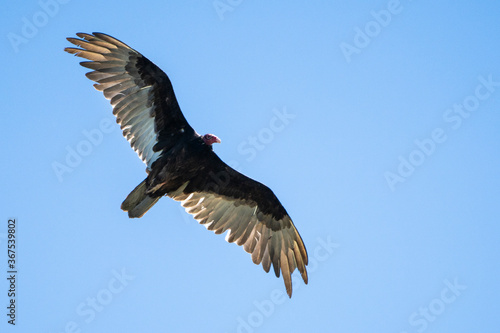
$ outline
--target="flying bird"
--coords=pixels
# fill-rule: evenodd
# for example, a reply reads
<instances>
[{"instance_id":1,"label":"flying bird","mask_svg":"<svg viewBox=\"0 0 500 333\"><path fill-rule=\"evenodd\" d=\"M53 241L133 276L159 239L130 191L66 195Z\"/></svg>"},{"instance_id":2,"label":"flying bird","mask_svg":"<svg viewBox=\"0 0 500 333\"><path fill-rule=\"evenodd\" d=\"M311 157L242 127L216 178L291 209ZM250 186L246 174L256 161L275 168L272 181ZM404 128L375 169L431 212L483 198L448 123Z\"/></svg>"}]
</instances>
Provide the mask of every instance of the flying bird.
<instances>
[{"instance_id":1,"label":"flying bird","mask_svg":"<svg viewBox=\"0 0 500 333\"><path fill-rule=\"evenodd\" d=\"M77 47L64 48L66 52L88 60L80 63L83 67L93 70L85 75L95 82L94 87L110 100L116 120L129 143L146 165L147 176L124 200L121 207L132 218L142 217L159 199L165 195L177 201L202 225L218 234L228 231L225 238L229 242L235 242L251 255L252 261L257 265L261 264L267 273L272 265L277 278L282 274L288 296L292 295L292 273L297 267L306 285L308 281L307 271L308 255L303 242L289 215L275 195L268 187L238 172L226 164L214 153L212 145L221 142L219 138L212 134L199 135L187 122L179 106L170 80L162 70L141 54L124 43L104 33L77 33L78 38L66 38Z\"/></svg>"}]
</instances>

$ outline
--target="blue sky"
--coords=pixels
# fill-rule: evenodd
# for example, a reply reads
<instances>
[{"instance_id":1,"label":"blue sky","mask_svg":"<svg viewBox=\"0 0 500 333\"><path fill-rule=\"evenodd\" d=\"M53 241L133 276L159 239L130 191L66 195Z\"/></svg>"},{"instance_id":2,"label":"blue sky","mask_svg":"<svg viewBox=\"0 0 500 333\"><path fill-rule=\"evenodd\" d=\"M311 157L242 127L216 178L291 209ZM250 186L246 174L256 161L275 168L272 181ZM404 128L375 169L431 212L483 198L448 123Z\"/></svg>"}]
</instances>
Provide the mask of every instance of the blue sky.
<instances>
[{"instance_id":1,"label":"blue sky","mask_svg":"<svg viewBox=\"0 0 500 333\"><path fill-rule=\"evenodd\" d=\"M4 3L1 18L3 117L2 176L1 271L7 277L7 219L16 218L17 232L16 328L7 323L8 283L4 277L0 284L1 332L298 332L313 331L348 332L494 332L498 329L500 182L499 172L500 82L498 22L500 7L497 1L394 1L332 2L198 1L160 2L31 0ZM222 159L272 188L289 212L303 238L310 257L309 286L295 278L293 299L286 298L283 282L252 263L249 253L200 226L171 199L164 198L142 218L131 220L119 207L124 198L145 176L143 164L120 133L107 100L94 89L78 59L63 52L67 36L94 31L109 33L141 52L168 73L185 116L198 133L215 133L223 142L214 148Z\"/></svg>"}]
</instances>

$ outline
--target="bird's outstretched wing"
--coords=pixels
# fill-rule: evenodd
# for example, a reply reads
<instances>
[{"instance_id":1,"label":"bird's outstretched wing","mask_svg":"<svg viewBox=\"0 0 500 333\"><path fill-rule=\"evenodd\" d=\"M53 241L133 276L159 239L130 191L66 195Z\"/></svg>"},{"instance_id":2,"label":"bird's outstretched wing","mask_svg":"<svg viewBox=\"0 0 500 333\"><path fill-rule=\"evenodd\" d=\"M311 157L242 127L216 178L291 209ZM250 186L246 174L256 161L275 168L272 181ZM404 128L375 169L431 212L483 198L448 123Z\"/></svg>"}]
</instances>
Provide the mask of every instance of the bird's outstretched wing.
<instances>
[{"instance_id":1,"label":"bird's outstretched wing","mask_svg":"<svg viewBox=\"0 0 500 333\"><path fill-rule=\"evenodd\" d=\"M67 38L67 40L79 48L69 47L64 51L89 60L79 64L94 71L85 74L90 79L98 83L93 85L97 90L102 91L113 107L113 113L117 118L124 135L138 155L146 164L149 170L163 150L167 150L184 138L194 135L194 131L183 116L175 96L172 85L168 77L163 71L141 54L122 42L108 35L101 33L88 34L84 33L77 33L78 38Z\"/></svg>"},{"instance_id":2,"label":"bird's outstretched wing","mask_svg":"<svg viewBox=\"0 0 500 333\"><path fill-rule=\"evenodd\" d=\"M292 284L291 275L297 267L306 285L308 281L306 266L308 262L307 252L302 240L290 217L273 192L266 186L252 179L241 174L224 163L214 152L210 151L210 157L202 156L204 169L196 172L194 177L185 180L182 186L168 195L177 201L181 201L187 212L208 229L220 234L227 231L226 240L242 246L246 252L250 253L255 264L262 264L265 271L269 272L272 263L277 278L282 273L288 295L292 295Z\"/></svg>"},{"instance_id":3,"label":"bird's outstretched wing","mask_svg":"<svg viewBox=\"0 0 500 333\"><path fill-rule=\"evenodd\" d=\"M306 284L308 280L306 267L308 260L307 252L300 236L288 214L274 194L268 187L241 174L227 165L210 149L201 148L201 154L192 154L183 160L161 165L162 159L176 158L181 155L161 155L162 151L171 149L184 150L180 143L194 142L193 137L198 136L187 122L179 107L170 81L165 73L138 52L111 36L100 33L87 34L77 33L80 39L72 38L67 39L80 48L65 48L67 52L89 60L81 65L94 70L86 76L98 83L93 85L109 99L124 135L142 160L146 163L150 172L147 179L134 190L125 201L146 202L150 208L164 193L181 203L195 219L218 234L228 231L227 240L243 246L246 251L252 254L253 263L261 264L267 273L272 265L277 278L282 273L288 295L292 294L291 274L297 268ZM179 182L172 191L155 193L155 181L163 182L174 180L165 178L165 171L171 171L172 178ZM149 195L153 195L148 202Z\"/></svg>"}]
</instances>

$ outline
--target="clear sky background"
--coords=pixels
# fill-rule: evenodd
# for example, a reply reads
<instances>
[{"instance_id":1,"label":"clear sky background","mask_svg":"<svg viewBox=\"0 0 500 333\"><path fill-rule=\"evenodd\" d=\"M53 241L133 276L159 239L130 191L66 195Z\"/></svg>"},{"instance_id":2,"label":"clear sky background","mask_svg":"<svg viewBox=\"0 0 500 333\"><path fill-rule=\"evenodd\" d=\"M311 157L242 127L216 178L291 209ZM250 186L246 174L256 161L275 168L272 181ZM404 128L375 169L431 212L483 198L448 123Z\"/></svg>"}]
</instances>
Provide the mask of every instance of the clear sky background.
<instances>
[{"instance_id":1,"label":"clear sky background","mask_svg":"<svg viewBox=\"0 0 500 333\"><path fill-rule=\"evenodd\" d=\"M216 1L95 1L32 0L4 2L1 13L2 125L0 256L0 332L398 332L498 332L500 204L500 50L498 1L300 1L283 2L226 0ZM144 54L169 75L185 117L199 133L215 133L223 142L214 149L223 160L272 188L292 217L309 251L309 286L295 278L293 298L287 299L283 282L252 263L249 253L200 226L176 202L164 197L141 219L130 220L119 206L129 192L146 177L145 167L115 125L109 102L93 87L78 59L62 51L75 32L107 32ZM7 323L7 218L17 220L16 328Z\"/></svg>"}]
</instances>

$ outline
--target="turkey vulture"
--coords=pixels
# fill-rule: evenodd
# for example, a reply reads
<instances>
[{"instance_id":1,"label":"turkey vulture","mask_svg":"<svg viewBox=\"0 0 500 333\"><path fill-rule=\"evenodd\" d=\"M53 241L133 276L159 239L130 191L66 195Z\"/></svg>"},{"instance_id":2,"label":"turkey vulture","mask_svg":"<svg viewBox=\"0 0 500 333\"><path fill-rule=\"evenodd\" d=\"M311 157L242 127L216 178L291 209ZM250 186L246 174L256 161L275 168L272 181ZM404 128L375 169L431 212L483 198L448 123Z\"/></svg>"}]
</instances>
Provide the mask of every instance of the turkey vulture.
<instances>
[{"instance_id":1,"label":"turkey vulture","mask_svg":"<svg viewBox=\"0 0 500 333\"><path fill-rule=\"evenodd\" d=\"M201 136L188 124L180 109L169 78L162 70L141 54L115 38L103 33L77 33L78 38L66 38L79 48L69 47L64 51L89 60L79 63L84 67L92 69L86 76L96 82L93 86L109 99L124 136L146 165L147 176L127 197L121 205L122 210L127 211L130 218L141 217L164 195L181 202L183 207L201 224L218 235L227 231L226 240L243 246L244 250L251 254L253 262L258 266L261 262L265 271L269 272L272 263L277 278L282 273L287 293L291 298L292 290L291 274L297 267L306 285L308 281L306 266L308 262L307 251L299 234L287 212L275 195L268 187L238 172L224 163L213 151L212 144L221 142L215 135L209 134Z\"/></svg>"}]
</instances>

